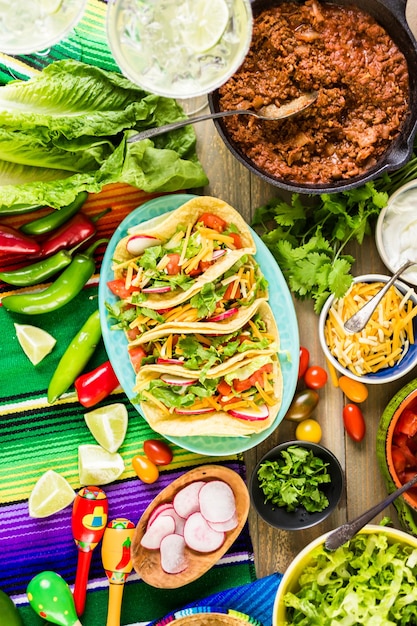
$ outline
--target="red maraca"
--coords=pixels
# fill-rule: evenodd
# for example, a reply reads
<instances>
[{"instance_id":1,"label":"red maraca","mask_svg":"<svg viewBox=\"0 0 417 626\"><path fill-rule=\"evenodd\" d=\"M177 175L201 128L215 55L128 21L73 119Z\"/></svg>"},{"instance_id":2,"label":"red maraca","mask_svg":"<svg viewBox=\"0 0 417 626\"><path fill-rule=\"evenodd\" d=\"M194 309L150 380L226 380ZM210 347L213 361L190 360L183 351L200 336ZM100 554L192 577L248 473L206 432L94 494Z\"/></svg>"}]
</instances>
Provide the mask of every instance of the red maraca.
<instances>
[{"instance_id":1,"label":"red maraca","mask_svg":"<svg viewBox=\"0 0 417 626\"><path fill-rule=\"evenodd\" d=\"M81 488L74 501L72 516L72 531L75 542L78 548L78 558L76 576L73 595L76 611L78 616L83 615L85 604L88 578L92 555L92 551L102 539L107 521L108 505L107 497L103 490L98 487L92 486Z\"/></svg>"},{"instance_id":2,"label":"red maraca","mask_svg":"<svg viewBox=\"0 0 417 626\"><path fill-rule=\"evenodd\" d=\"M132 569L131 552L131 541L135 526L130 520L123 518L118 518L110 522L105 530L102 545L102 560L105 571L109 581L109 600L106 626L120 626L120 620L122 599L125 581Z\"/></svg>"}]
</instances>

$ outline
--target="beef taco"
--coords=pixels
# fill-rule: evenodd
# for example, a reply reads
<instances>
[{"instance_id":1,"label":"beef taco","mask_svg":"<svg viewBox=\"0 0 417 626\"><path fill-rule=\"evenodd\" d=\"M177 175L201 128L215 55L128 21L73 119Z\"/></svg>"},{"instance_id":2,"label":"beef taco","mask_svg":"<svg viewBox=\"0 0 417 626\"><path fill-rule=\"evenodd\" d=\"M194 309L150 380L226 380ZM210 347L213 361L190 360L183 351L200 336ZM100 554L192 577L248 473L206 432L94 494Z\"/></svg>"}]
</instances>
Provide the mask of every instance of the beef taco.
<instances>
[{"instance_id":1,"label":"beef taco","mask_svg":"<svg viewBox=\"0 0 417 626\"><path fill-rule=\"evenodd\" d=\"M261 432L272 425L279 411L282 400L282 375L277 354L261 354L253 358L244 360L217 376L209 376L201 380L191 374L181 376L170 373L166 367L160 366L150 370L148 366L141 367L134 390L138 393L135 402L139 402L142 413L152 429L161 434L173 436L243 436Z\"/></svg>"},{"instance_id":2,"label":"beef taco","mask_svg":"<svg viewBox=\"0 0 417 626\"><path fill-rule=\"evenodd\" d=\"M131 343L130 349L137 358L140 353L137 349L138 345L143 347L142 360L140 364L136 358L137 365L143 364L147 366L148 371L159 371L159 366L165 366L167 372L179 375L195 374L200 379L207 377L215 377L232 368L240 362L261 354L277 353L279 349L279 333L272 310L265 300L257 300L252 307L248 307L249 314L246 319L239 319L219 328L220 332L210 335L199 332L197 324L190 324L179 331L175 330L168 331L161 326L155 330L150 341L143 341L143 337L136 342Z\"/></svg>"},{"instance_id":3,"label":"beef taco","mask_svg":"<svg viewBox=\"0 0 417 626\"><path fill-rule=\"evenodd\" d=\"M203 285L215 280L244 256L255 254L256 246L249 227L237 211L219 199L208 196L202 196L191 200L167 215L165 219L143 224L130 229L128 235L117 244L113 257L112 268L116 274L111 288L124 289L131 297L138 295L147 308L155 310L175 306L188 300L191 296L200 291Z\"/></svg>"}]
</instances>

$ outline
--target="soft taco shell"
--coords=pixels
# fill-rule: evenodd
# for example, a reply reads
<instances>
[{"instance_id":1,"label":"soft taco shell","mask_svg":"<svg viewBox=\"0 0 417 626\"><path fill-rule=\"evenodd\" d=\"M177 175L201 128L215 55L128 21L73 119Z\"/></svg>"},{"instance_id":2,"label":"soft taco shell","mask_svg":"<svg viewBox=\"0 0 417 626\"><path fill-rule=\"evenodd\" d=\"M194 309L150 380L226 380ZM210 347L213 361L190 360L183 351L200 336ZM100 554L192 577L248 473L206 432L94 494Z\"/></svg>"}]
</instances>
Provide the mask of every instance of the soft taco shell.
<instances>
[{"instance_id":1,"label":"soft taco shell","mask_svg":"<svg viewBox=\"0 0 417 626\"><path fill-rule=\"evenodd\" d=\"M156 222L146 229L146 224L129 229L129 235L120 240L116 246L113 256L114 262L113 267L116 279L121 277L121 273L118 269L118 264L125 262L134 257L127 250L126 246L131 234L142 234L158 237L162 243L168 241L176 232L179 224L195 223L202 214L208 212L217 215L229 223L235 224L238 229L243 248L235 250L230 250L196 279L192 287L185 291L178 289L170 293L149 295L144 303L148 308L156 309L173 307L187 300L200 290L205 283L216 280L220 276L245 255L254 255L256 251L256 245L246 222L235 209L222 200L209 196L201 196L191 200L167 215L166 219Z\"/></svg>"},{"instance_id":2,"label":"soft taco shell","mask_svg":"<svg viewBox=\"0 0 417 626\"><path fill-rule=\"evenodd\" d=\"M273 341L261 352L264 354L271 354L279 352L280 341L278 328L271 308L265 300L259 299L250 306L243 310L240 318L228 323L217 323L217 327L212 323L212 330L211 334L215 335L231 333L244 327L255 314L259 313L266 325L266 332L273 337ZM139 339L134 341L130 345L146 345L150 341L161 339L172 334L210 334L203 330L196 324L183 325L179 330L176 326L168 329L162 325L154 331L150 331L146 333ZM260 350L253 349L240 353L234 355L222 363L212 367L204 374L209 377L216 377L230 370L242 361L252 358L259 354ZM203 372L200 370L192 370L186 369L180 365L171 364L173 365L166 365L166 371L180 376L185 374L198 376ZM154 364L146 365L147 370L152 371L160 371L160 365ZM143 341L145 336L147 336L147 341ZM148 337L152 334L151 339Z\"/></svg>"},{"instance_id":3,"label":"soft taco shell","mask_svg":"<svg viewBox=\"0 0 417 626\"><path fill-rule=\"evenodd\" d=\"M264 431L274 423L280 409L282 402L283 379L279 361L277 355L272 355L273 364L274 393L278 403L269 407L269 416L263 420L248 420L232 417L222 410L198 415L181 415L174 413L169 415L155 404L150 402L140 402L140 409L143 415L153 430L163 435L180 437L197 436L219 436L224 437L247 436ZM162 366L159 371L149 370L149 366L144 366L138 374L135 392L145 389L152 379L167 371ZM244 366L245 362L238 364ZM193 373L188 377L193 377Z\"/></svg>"}]
</instances>

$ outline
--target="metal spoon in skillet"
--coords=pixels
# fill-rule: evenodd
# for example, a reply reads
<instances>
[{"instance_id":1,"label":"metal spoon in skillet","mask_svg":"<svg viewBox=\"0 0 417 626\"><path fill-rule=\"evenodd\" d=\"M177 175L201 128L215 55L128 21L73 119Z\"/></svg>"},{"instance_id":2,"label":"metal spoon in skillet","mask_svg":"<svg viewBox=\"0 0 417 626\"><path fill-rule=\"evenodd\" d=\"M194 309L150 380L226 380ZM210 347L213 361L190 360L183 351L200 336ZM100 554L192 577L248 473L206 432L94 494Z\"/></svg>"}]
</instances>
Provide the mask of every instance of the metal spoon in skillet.
<instances>
[{"instance_id":1,"label":"metal spoon in skillet","mask_svg":"<svg viewBox=\"0 0 417 626\"><path fill-rule=\"evenodd\" d=\"M413 478L390 494L382 501L375 505L355 519L340 526L336 530L329 534L325 542L325 547L329 550L335 550L349 540L378 514L391 504L395 499L410 488L417 483L417 473Z\"/></svg>"},{"instance_id":2,"label":"metal spoon in skillet","mask_svg":"<svg viewBox=\"0 0 417 626\"><path fill-rule=\"evenodd\" d=\"M165 133L169 131L178 129L188 125L211 119L216 119L233 115L249 115L262 120L275 121L287 118L297 114L309 107L318 98L318 91L304 94L294 100L279 107L273 104L262 107L257 111L244 109L221 111L222 112L209 113L199 116L185 119L158 127L142 131L128 138L126 142L130 143L153 137Z\"/></svg>"}]
</instances>

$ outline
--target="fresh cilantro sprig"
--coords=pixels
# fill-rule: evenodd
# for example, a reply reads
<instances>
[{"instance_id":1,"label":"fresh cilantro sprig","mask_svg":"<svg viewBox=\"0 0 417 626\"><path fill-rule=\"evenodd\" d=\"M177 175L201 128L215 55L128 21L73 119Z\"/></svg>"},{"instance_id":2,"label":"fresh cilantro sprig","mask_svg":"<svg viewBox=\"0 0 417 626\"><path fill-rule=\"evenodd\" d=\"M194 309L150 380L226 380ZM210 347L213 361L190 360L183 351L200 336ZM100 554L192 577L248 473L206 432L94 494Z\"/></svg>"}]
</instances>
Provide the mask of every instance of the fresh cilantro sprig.
<instances>
[{"instance_id":1,"label":"fresh cilantro sprig","mask_svg":"<svg viewBox=\"0 0 417 626\"><path fill-rule=\"evenodd\" d=\"M297 445L293 445L282 451L276 460L267 460L261 463L257 473L260 487L265 497L265 502L269 502L275 506L285 508L288 512L292 512L299 506L303 507L309 512L320 512L328 506L329 502L325 494L320 489L320 485L331 482L331 477L327 469L328 464L318 457L314 455L312 451Z\"/></svg>"},{"instance_id":2,"label":"fresh cilantro sprig","mask_svg":"<svg viewBox=\"0 0 417 626\"><path fill-rule=\"evenodd\" d=\"M356 189L332 194L321 194L315 203L311 197L293 194L290 203L276 198L256 210L253 222L253 227L260 227L262 239L268 247L277 261L292 292L301 300L309 298L313 300L315 311L319 312L328 296L333 294L337 297L343 297L352 282L351 268L355 260L351 255L344 253L346 243L355 240L361 245L365 235L371 232L370 223L372 218L376 217L386 204L388 197L387 192L379 191L372 181Z\"/></svg>"}]
</instances>

